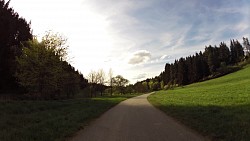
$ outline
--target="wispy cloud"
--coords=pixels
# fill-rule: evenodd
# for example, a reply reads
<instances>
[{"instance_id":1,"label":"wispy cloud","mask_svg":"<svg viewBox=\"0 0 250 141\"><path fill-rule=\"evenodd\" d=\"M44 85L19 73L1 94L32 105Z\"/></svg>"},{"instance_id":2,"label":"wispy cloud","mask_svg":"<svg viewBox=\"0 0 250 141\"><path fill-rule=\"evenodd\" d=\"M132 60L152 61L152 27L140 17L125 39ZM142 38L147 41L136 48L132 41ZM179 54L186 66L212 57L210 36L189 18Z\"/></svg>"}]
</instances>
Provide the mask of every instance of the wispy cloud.
<instances>
[{"instance_id":1,"label":"wispy cloud","mask_svg":"<svg viewBox=\"0 0 250 141\"><path fill-rule=\"evenodd\" d=\"M160 60L163 60L171 58L172 57L168 55L164 55L160 57Z\"/></svg>"}]
</instances>

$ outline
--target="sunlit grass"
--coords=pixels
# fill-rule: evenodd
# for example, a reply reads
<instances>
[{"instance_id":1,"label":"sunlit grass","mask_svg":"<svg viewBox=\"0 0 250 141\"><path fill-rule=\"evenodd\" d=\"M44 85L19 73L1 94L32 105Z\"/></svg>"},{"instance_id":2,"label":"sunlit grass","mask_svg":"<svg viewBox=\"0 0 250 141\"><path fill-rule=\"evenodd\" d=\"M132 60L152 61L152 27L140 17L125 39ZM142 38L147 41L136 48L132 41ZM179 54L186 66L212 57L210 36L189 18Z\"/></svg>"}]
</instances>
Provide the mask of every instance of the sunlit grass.
<instances>
[{"instance_id":1,"label":"sunlit grass","mask_svg":"<svg viewBox=\"0 0 250 141\"><path fill-rule=\"evenodd\" d=\"M165 112L169 115L174 117L182 122L186 125L201 132L205 136L207 135L214 140L250 140L250 65L242 70L239 71L232 74L227 75L223 77L207 81L186 86L182 88L176 88L175 90L161 91L155 93L148 98L151 103Z\"/></svg>"}]
</instances>

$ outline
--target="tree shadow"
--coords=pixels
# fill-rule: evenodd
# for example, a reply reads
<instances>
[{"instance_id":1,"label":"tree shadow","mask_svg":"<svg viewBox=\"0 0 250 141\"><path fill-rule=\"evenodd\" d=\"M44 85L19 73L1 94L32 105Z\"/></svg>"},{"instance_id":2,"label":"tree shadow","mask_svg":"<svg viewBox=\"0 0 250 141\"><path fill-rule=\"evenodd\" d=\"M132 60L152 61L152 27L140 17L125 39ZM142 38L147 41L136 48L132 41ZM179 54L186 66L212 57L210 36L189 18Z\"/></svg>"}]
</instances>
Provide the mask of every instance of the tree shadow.
<instances>
[{"instance_id":1,"label":"tree shadow","mask_svg":"<svg viewBox=\"0 0 250 141\"><path fill-rule=\"evenodd\" d=\"M205 136L207 136L213 140L223 140L232 141L239 140L243 141L250 140L250 104L243 105L222 106L206 105L208 106L199 105L185 106L181 105L155 105L160 109L166 113L179 121L184 124L198 131Z\"/></svg>"}]
</instances>

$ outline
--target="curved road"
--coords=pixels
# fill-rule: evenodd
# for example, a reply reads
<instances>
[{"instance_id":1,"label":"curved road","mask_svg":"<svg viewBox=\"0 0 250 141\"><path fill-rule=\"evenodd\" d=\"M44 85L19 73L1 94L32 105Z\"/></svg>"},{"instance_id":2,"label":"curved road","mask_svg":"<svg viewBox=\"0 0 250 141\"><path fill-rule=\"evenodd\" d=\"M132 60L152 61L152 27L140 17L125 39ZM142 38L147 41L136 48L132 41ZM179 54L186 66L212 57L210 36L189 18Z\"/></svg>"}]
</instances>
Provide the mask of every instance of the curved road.
<instances>
[{"instance_id":1,"label":"curved road","mask_svg":"<svg viewBox=\"0 0 250 141\"><path fill-rule=\"evenodd\" d=\"M186 127L178 123L164 113L157 109L152 106L147 100L147 96L151 94L146 94L123 101L119 104L105 113L99 118L86 127L81 131L78 132L76 136L72 138L72 141L202 141L207 139L195 133Z\"/></svg>"}]
</instances>

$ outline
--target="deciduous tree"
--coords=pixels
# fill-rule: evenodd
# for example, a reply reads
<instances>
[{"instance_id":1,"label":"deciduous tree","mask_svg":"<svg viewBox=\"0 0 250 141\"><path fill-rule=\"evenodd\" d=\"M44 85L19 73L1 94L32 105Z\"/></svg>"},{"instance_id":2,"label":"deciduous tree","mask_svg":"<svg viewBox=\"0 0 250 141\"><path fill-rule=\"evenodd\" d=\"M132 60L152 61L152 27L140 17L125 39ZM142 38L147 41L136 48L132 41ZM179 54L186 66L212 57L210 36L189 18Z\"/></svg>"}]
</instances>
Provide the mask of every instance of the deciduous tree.
<instances>
[{"instance_id":1,"label":"deciduous tree","mask_svg":"<svg viewBox=\"0 0 250 141\"><path fill-rule=\"evenodd\" d=\"M125 85L129 83L129 81L122 76L121 75L117 75L117 76L113 78L113 80L114 84L119 91L120 93L124 94L124 91Z\"/></svg>"}]
</instances>

